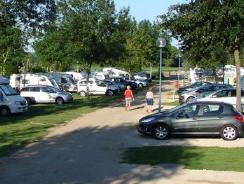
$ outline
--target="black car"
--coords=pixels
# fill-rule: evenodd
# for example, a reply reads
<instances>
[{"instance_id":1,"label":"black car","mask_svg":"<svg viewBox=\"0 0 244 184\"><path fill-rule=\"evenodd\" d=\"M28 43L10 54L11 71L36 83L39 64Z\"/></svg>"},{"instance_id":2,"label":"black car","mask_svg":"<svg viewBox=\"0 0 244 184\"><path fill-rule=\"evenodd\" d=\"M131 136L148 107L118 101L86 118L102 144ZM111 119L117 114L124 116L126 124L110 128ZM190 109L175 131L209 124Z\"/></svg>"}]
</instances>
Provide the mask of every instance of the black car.
<instances>
[{"instance_id":1,"label":"black car","mask_svg":"<svg viewBox=\"0 0 244 184\"><path fill-rule=\"evenodd\" d=\"M111 77L110 80L115 83L119 85L121 90L122 91L126 89L126 86L130 86L133 90L134 89L137 87L137 83L135 81L125 80L124 78L120 77Z\"/></svg>"},{"instance_id":2,"label":"black car","mask_svg":"<svg viewBox=\"0 0 244 184\"><path fill-rule=\"evenodd\" d=\"M155 136L155 138L163 140L171 135L175 135L179 134L184 135L219 135L225 140L234 140L243 135L244 129L244 118L231 104L219 102L192 102L190 103L184 104L163 112L147 116L139 120L138 131L143 134L151 134Z\"/></svg>"},{"instance_id":3,"label":"black car","mask_svg":"<svg viewBox=\"0 0 244 184\"><path fill-rule=\"evenodd\" d=\"M192 84L184 87L180 87L177 92L180 94L181 93L186 92L184 91L189 91L193 89L201 86L209 85L212 83L208 82L196 82Z\"/></svg>"}]
</instances>

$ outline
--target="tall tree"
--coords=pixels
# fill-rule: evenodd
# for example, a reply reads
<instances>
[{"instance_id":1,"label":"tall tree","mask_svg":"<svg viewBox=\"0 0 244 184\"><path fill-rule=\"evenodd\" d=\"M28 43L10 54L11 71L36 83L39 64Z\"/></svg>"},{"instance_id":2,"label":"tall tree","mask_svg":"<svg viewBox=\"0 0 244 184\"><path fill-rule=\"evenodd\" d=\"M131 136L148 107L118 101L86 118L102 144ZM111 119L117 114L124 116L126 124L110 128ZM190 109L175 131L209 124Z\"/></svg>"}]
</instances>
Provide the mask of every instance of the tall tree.
<instances>
[{"instance_id":1,"label":"tall tree","mask_svg":"<svg viewBox=\"0 0 244 184\"><path fill-rule=\"evenodd\" d=\"M187 4L180 4L172 6L167 14L162 16L162 26L167 29L169 29L175 38L179 38L182 44L182 49L187 52L192 59L200 62L210 60L212 51L218 48L222 48L234 55L236 67L237 101L237 108L240 112L241 108L240 67L240 53L244 35L243 29L244 19L244 1L240 0L193 0Z\"/></svg>"}]
</instances>

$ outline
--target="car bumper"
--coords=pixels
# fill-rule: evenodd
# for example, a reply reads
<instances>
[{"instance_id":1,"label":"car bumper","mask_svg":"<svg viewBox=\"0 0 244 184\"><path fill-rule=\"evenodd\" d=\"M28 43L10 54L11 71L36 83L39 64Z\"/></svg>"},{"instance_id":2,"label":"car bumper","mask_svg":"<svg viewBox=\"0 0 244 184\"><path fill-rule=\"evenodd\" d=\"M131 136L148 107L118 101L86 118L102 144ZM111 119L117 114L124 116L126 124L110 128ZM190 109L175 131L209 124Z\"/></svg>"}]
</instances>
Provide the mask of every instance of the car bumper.
<instances>
[{"instance_id":1,"label":"car bumper","mask_svg":"<svg viewBox=\"0 0 244 184\"><path fill-rule=\"evenodd\" d=\"M152 134L152 130L151 127L150 127L147 125L143 124L139 124L138 126L137 124L137 131L142 134L148 134L146 135L151 134Z\"/></svg>"},{"instance_id":2,"label":"car bumper","mask_svg":"<svg viewBox=\"0 0 244 184\"><path fill-rule=\"evenodd\" d=\"M21 106L17 106L10 108L11 113L23 113L27 111L28 110L28 106L26 105L19 105Z\"/></svg>"}]
</instances>

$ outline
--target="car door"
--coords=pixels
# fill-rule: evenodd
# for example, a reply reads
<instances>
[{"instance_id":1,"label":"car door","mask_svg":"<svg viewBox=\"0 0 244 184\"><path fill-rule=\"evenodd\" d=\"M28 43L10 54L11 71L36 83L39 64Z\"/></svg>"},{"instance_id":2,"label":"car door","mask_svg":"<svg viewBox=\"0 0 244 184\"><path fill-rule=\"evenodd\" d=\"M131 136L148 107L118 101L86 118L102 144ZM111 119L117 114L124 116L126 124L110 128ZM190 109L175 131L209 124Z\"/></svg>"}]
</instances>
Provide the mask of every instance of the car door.
<instances>
[{"instance_id":1,"label":"car door","mask_svg":"<svg viewBox=\"0 0 244 184\"><path fill-rule=\"evenodd\" d=\"M47 87L41 87L40 92L40 102L43 103L47 103L55 101L54 100L51 92L49 88Z\"/></svg>"},{"instance_id":2,"label":"car door","mask_svg":"<svg viewBox=\"0 0 244 184\"><path fill-rule=\"evenodd\" d=\"M39 103L43 101L41 100L42 98L40 95L40 87L29 87L29 91L25 92L23 92L26 97L30 97L32 101L36 102L34 103Z\"/></svg>"},{"instance_id":3,"label":"car door","mask_svg":"<svg viewBox=\"0 0 244 184\"><path fill-rule=\"evenodd\" d=\"M196 117L197 119L199 109L199 105L193 104L189 104L178 111L172 121L172 133L179 134L191 134L198 130L196 122Z\"/></svg>"},{"instance_id":4,"label":"car door","mask_svg":"<svg viewBox=\"0 0 244 184\"><path fill-rule=\"evenodd\" d=\"M200 104L199 115L196 119L196 125L198 128L198 132L203 134L216 133L218 132L218 129L220 122L223 118L223 116L221 115L223 111L223 106L220 104L208 103Z\"/></svg>"}]
</instances>

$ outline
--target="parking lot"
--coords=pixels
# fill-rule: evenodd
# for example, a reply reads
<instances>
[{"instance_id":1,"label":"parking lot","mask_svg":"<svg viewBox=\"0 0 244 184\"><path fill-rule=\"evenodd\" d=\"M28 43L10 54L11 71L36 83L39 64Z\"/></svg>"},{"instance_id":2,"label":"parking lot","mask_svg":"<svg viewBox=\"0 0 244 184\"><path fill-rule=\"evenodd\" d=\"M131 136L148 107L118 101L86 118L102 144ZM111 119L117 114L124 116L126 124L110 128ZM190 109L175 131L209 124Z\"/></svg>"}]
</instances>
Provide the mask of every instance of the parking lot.
<instances>
[{"instance_id":1,"label":"parking lot","mask_svg":"<svg viewBox=\"0 0 244 184\"><path fill-rule=\"evenodd\" d=\"M47 137L42 141L29 146L8 158L1 159L0 170L0 183L9 184L13 183L38 184L56 184L101 183L172 183L186 183L235 184L241 184L244 179L244 174L237 172L223 172L200 170L184 170L182 166L172 165L160 165L154 166L140 165L142 166L124 164L120 163L121 153L128 147L142 146L163 145L198 146L244 147L244 139L242 138L235 141L224 141L219 138L174 138L164 141L160 141L147 137L139 135L135 128L138 119L146 114L144 107L144 94L141 94L136 97L135 105L131 111L124 111L123 103L112 103L109 107L98 110L97 111L78 118L65 125L52 129Z\"/></svg>"}]
</instances>

